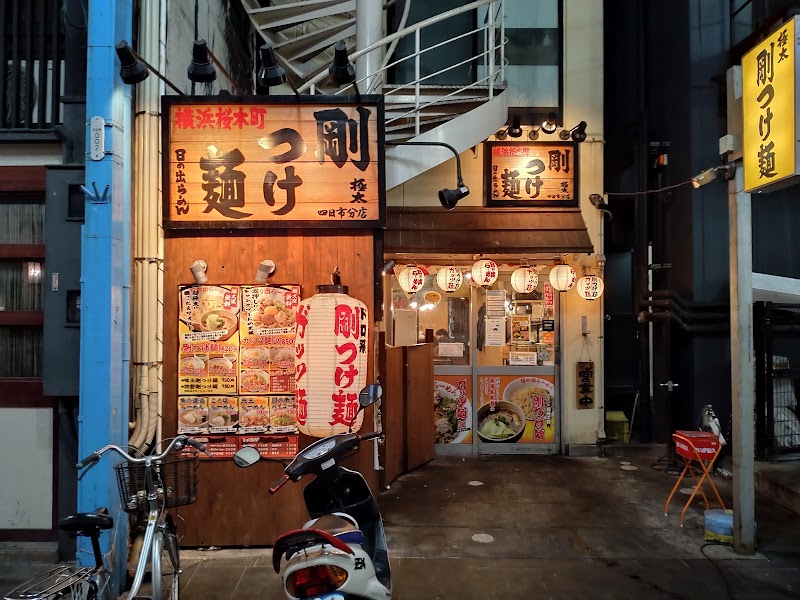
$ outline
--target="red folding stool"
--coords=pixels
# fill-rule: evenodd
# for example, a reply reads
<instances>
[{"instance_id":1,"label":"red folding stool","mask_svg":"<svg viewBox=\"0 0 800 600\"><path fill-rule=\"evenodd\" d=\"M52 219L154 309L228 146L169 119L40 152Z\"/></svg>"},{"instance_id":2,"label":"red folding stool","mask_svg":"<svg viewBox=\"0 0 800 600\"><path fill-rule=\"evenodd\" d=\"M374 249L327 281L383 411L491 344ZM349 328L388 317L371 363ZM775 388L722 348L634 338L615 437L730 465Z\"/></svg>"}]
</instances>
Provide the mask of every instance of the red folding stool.
<instances>
[{"instance_id":1,"label":"red folding stool","mask_svg":"<svg viewBox=\"0 0 800 600\"><path fill-rule=\"evenodd\" d=\"M675 493L678 489L687 471L690 473L695 483L693 490L681 513L680 526L683 528L686 510L699 492L705 503L706 509L710 508L709 501L705 494L702 486L705 481L709 483L720 506L724 509L724 504L711 477L713 466L721 450L721 446L718 436L713 433L698 431L685 431L679 430L672 435L676 452L684 459L685 465L665 504L665 516L667 515L669 505ZM699 480L695 475L693 465L699 466L701 473Z\"/></svg>"}]
</instances>

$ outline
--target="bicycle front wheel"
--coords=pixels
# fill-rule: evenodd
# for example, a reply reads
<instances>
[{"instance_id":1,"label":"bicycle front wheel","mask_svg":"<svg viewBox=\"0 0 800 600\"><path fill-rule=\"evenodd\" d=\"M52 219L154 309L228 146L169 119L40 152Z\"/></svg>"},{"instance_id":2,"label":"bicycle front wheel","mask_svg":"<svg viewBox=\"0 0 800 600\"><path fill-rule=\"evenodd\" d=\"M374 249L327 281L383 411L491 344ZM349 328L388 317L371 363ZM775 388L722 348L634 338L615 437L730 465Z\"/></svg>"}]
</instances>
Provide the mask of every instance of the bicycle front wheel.
<instances>
[{"instance_id":1,"label":"bicycle front wheel","mask_svg":"<svg viewBox=\"0 0 800 600\"><path fill-rule=\"evenodd\" d=\"M179 577L180 573L179 552L177 537L173 531L157 531L153 539L152 560L152 578L153 600L177 600L179 593Z\"/></svg>"}]
</instances>

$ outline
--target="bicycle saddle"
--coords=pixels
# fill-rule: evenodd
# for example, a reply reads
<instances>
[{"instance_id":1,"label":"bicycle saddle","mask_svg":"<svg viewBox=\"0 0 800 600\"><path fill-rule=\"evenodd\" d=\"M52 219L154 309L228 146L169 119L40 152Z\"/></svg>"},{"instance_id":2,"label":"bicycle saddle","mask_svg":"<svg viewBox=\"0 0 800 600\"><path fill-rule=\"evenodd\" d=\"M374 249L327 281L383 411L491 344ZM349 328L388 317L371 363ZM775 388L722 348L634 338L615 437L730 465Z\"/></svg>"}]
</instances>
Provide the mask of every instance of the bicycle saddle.
<instances>
[{"instance_id":1,"label":"bicycle saddle","mask_svg":"<svg viewBox=\"0 0 800 600\"><path fill-rule=\"evenodd\" d=\"M94 513L79 513L67 516L59 521L59 529L64 531L73 532L85 535L90 535L94 532L113 528L113 519L109 516L107 508L98 508Z\"/></svg>"}]
</instances>

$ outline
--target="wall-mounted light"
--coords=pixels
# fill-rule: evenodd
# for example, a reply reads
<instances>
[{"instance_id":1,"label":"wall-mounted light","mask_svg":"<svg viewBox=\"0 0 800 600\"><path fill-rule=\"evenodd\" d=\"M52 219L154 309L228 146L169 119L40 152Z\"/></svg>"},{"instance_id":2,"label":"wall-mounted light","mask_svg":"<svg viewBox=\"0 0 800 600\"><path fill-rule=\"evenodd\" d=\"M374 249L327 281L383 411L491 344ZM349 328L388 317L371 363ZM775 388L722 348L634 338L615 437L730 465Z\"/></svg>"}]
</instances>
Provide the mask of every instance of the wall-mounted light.
<instances>
[{"instance_id":1,"label":"wall-mounted light","mask_svg":"<svg viewBox=\"0 0 800 600\"><path fill-rule=\"evenodd\" d=\"M328 70L331 82L337 86L352 84L355 86L356 77L354 65L349 59L345 41L339 40L334 47L334 58Z\"/></svg>"},{"instance_id":2,"label":"wall-mounted light","mask_svg":"<svg viewBox=\"0 0 800 600\"><path fill-rule=\"evenodd\" d=\"M197 260L190 266L190 270L197 284L202 284L207 283L208 279L206 275L207 271L207 263L202 260Z\"/></svg>"},{"instance_id":3,"label":"wall-mounted light","mask_svg":"<svg viewBox=\"0 0 800 600\"><path fill-rule=\"evenodd\" d=\"M180 95L185 95L182 91L164 76L148 63L129 46L127 42L123 40L118 43L115 48L121 64L120 77L125 84L136 84L145 80L148 76L148 71L153 73L174 91Z\"/></svg>"},{"instance_id":4,"label":"wall-mounted light","mask_svg":"<svg viewBox=\"0 0 800 600\"><path fill-rule=\"evenodd\" d=\"M264 260L260 262L257 270L254 277L255 282L265 284L263 283L267 283L269 277L275 271L276 267L275 263L271 260Z\"/></svg>"},{"instance_id":5,"label":"wall-mounted light","mask_svg":"<svg viewBox=\"0 0 800 600\"><path fill-rule=\"evenodd\" d=\"M438 192L438 195L441 205L448 210L453 210L459 201L463 198L469 195L469 189L465 184L462 176L460 156L456 149L451 145L441 142L424 142L410 141L408 142L386 142L387 146L407 145L428 146L438 146L447 148L453 153L456 159L457 179L457 187L454 189L443 189Z\"/></svg>"},{"instance_id":6,"label":"wall-mounted light","mask_svg":"<svg viewBox=\"0 0 800 600\"><path fill-rule=\"evenodd\" d=\"M565 129L559 132L559 138L563 141L567 141L571 138L575 143L581 143L585 141L587 136L586 133L587 124L585 121L581 121L575 127L569 130Z\"/></svg>"},{"instance_id":7,"label":"wall-mounted light","mask_svg":"<svg viewBox=\"0 0 800 600\"><path fill-rule=\"evenodd\" d=\"M210 83L216 80L216 71L209 58L209 54L206 41L201 39L193 42L192 59L187 71L188 79L193 83Z\"/></svg>"},{"instance_id":8,"label":"wall-mounted light","mask_svg":"<svg viewBox=\"0 0 800 600\"><path fill-rule=\"evenodd\" d=\"M692 178L691 182L694 188L699 188L715 180L718 174L722 172L722 179L725 181L729 181L734 178L736 168L734 163L727 163L727 164L707 169L696 176Z\"/></svg>"},{"instance_id":9,"label":"wall-mounted light","mask_svg":"<svg viewBox=\"0 0 800 600\"><path fill-rule=\"evenodd\" d=\"M555 113L549 113L546 119L541 126L541 131L547 134L552 134L556 132L557 128L556 117Z\"/></svg>"},{"instance_id":10,"label":"wall-mounted light","mask_svg":"<svg viewBox=\"0 0 800 600\"><path fill-rule=\"evenodd\" d=\"M385 262L380 275L384 276L391 272L394 267L396 263L393 259L390 259Z\"/></svg>"},{"instance_id":11,"label":"wall-mounted light","mask_svg":"<svg viewBox=\"0 0 800 600\"><path fill-rule=\"evenodd\" d=\"M528 136L529 140L534 141L536 141L539 137L539 129L538 127L534 127L529 131Z\"/></svg>"},{"instance_id":12,"label":"wall-mounted light","mask_svg":"<svg viewBox=\"0 0 800 600\"><path fill-rule=\"evenodd\" d=\"M267 88L275 87L284 83L288 83L299 100L300 95L296 87L292 81L288 79L285 71L278 63L272 46L268 44L264 44L259 49L261 66L258 71L257 76L258 82L260 86Z\"/></svg>"}]
</instances>

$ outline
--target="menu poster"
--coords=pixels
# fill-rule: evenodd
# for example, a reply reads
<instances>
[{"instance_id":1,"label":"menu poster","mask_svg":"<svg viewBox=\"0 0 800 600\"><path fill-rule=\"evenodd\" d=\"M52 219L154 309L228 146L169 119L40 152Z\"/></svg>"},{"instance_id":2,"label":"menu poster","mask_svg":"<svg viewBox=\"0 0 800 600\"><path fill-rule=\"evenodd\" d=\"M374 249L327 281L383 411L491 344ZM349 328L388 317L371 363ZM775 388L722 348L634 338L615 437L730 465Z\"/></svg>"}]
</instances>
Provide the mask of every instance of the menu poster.
<instances>
[{"instance_id":1,"label":"menu poster","mask_svg":"<svg viewBox=\"0 0 800 600\"><path fill-rule=\"evenodd\" d=\"M506 314L506 290L486 290L486 316L489 318L504 318Z\"/></svg>"},{"instance_id":2,"label":"menu poster","mask_svg":"<svg viewBox=\"0 0 800 600\"><path fill-rule=\"evenodd\" d=\"M250 436L240 437L240 447L246 447L250 446L255 447L263 458L291 459L295 457L299 450L299 435L285 435L255 436Z\"/></svg>"},{"instance_id":3,"label":"menu poster","mask_svg":"<svg viewBox=\"0 0 800 600\"><path fill-rule=\"evenodd\" d=\"M526 315L516 315L511 317L511 322L512 332L511 336L512 342L531 342L531 326L530 317Z\"/></svg>"},{"instance_id":4,"label":"menu poster","mask_svg":"<svg viewBox=\"0 0 800 600\"><path fill-rule=\"evenodd\" d=\"M296 387L294 376L294 350L296 323L296 313L300 300L300 287L296 285L288 286L242 286L241 337L241 351L239 389L240 394L294 393Z\"/></svg>"},{"instance_id":5,"label":"menu poster","mask_svg":"<svg viewBox=\"0 0 800 600\"><path fill-rule=\"evenodd\" d=\"M506 340L506 331L505 320L501 318L497 319L491 318L486 318L485 337L485 346L490 347L505 346Z\"/></svg>"},{"instance_id":6,"label":"menu poster","mask_svg":"<svg viewBox=\"0 0 800 600\"><path fill-rule=\"evenodd\" d=\"M527 443L554 444L556 440L555 390L554 376L521 377L505 375L478 375L478 400L477 431L480 443Z\"/></svg>"},{"instance_id":7,"label":"menu poster","mask_svg":"<svg viewBox=\"0 0 800 600\"><path fill-rule=\"evenodd\" d=\"M208 398L208 421L209 433L215 434L224 433L236 433L239 416L239 405L238 398L227 396L213 396Z\"/></svg>"},{"instance_id":8,"label":"menu poster","mask_svg":"<svg viewBox=\"0 0 800 600\"><path fill-rule=\"evenodd\" d=\"M180 286L179 291L179 320L178 393L182 395L213 394L236 394L239 350L239 334L240 290L238 286Z\"/></svg>"},{"instance_id":9,"label":"menu poster","mask_svg":"<svg viewBox=\"0 0 800 600\"><path fill-rule=\"evenodd\" d=\"M267 397L263 396L243 396L239 398L239 433L263 433L267 432L269 424L269 401Z\"/></svg>"},{"instance_id":10,"label":"menu poster","mask_svg":"<svg viewBox=\"0 0 800 600\"><path fill-rule=\"evenodd\" d=\"M199 434L208 433L208 398L192 396L178 397L178 434Z\"/></svg>"},{"instance_id":11,"label":"menu poster","mask_svg":"<svg viewBox=\"0 0 800 600\"><path fill-rule=\"evenodd\" d=\"M437 375L434 384L434 409L435 443L442 444L472 444L472 416L473 412L471 396L472 386L472 376L449 376Z\"/></svg>"},{"instance_id":12,"label":"menu poster","mask_svg":"<svg viewBox=\"0 0 800 600\"><path fill-rule=\"evenodd\" d=\"M270 410L269 432L273 433L296 433L299 431L296 413L295 396L288 395L288 396L269 396Z\"/></svg>"},{"instance_id":13,"label":"menu poster","mask_svg":"<svg viewBox=\"0 0 800 600\"><path fill-rule=\"evenodd\" d=\"M206 451L210 456L205 453L199 453L200 460L217 459L232 459L234 455L238 450L240 445L238 437L234 435L209 435L207 436L195 436L194 439L201 443L206 445Z\"/></svg>"}]
</instances>

